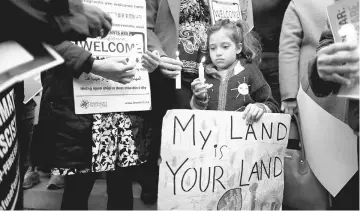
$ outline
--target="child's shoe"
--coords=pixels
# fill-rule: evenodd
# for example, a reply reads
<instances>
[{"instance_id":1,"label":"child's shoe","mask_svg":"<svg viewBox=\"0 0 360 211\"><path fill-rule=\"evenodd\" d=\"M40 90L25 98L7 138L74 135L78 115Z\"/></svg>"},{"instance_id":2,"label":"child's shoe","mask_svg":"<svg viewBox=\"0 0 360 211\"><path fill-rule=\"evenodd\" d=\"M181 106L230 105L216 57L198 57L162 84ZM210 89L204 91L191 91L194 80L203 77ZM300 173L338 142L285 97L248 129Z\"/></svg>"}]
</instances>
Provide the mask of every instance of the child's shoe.
<instances>
[{"instance_id":1,"label":"child's shoe","mask_svg":"<svg viewBox=\"0 0 360 211\"><path fill-rule=\"evenodd\" d=\"M30 166L27 171L24 177L23 187L24 189L28 189L31 188L40 183L40 175L34 168Z\"/></svg>"}]
</instances>

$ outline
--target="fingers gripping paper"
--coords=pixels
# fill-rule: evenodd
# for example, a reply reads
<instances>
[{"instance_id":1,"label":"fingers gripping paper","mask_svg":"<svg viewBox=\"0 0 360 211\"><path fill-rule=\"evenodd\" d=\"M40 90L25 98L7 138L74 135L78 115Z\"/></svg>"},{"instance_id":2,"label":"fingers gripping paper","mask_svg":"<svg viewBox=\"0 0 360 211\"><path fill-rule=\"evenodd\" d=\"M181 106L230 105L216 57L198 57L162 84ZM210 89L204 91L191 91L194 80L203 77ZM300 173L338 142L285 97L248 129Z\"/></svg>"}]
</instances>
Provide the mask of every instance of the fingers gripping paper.
<instances>
[{"instance_id":1,"label":"fingers gripping paper","mask_svg":"<svg viewBox=\"0 0 360 211\"><path fill-rule=\"evenodd\" d=\"M222 210L243 209L247 210L262 209L280 209L282 205L284 181L283 167L285 150L287 145L290 121L290 116L282 114L265 114L258 122L251 125L245 125L241 112L200 111L184 110L170 110L163 119L161 155L162 159L160 166L158 204L158 209L216 210Z\"/></svg>"}]
</instances>

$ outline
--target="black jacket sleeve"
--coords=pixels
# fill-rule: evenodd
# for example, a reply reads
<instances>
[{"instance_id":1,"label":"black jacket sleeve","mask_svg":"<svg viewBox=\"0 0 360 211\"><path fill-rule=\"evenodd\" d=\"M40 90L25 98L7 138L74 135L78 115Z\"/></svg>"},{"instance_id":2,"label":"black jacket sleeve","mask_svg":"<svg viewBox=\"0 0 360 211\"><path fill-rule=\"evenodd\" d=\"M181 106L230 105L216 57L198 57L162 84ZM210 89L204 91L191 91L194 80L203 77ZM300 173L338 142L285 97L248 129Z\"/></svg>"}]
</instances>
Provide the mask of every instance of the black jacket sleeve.
<instances>
[{"instance_id":1,"label":"black jacket sleeve","mask_svg":"<svg viewBox=\"0 0 360 211\"><path fill-rule=\"evenodd\" d=\"M91 53L69 41L65 41L60 44L52 47L59 53L60 57L61 55L64 59L64 64L68 70L72 71L72 74L74 78L79 78L82 73L89 73L91 70L93 65L94 59Z\"/></svg>"},{"instance_id":2,"label":"black jacket sleeve","mask_svg":"<svg viewBox=\"0 0 360 211\"><path fill-rule=\"evenodd\" d=\"M85 40L89 33L88 24L87 20L84 16L83 5L81 0L0 0L0 24L2 28L0 35L0 42L6 40L29 41L33 42L38 41L46 42L53 45L58 44L64 40L70 40L74 41Z\"/></svg>"}]
</instances>

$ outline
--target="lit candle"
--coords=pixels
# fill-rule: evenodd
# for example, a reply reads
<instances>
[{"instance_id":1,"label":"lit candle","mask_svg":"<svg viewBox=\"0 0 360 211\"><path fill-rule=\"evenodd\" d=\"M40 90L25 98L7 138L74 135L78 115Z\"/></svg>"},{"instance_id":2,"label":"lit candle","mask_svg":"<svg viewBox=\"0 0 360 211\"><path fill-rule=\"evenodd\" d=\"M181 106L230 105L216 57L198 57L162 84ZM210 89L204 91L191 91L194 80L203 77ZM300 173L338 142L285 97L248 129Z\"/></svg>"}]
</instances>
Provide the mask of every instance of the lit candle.
<instances>
[{"instance_id":1,"label":"lit candle","mask_svg":"<svg viewBox=\"0 0 360 211\"><path fill-rule=\"evenodd\" d=\"M357 33L355 28L353 24L347 24L343 25L339 31L339 35L341 36L345 36L346 38L346 42L348 42L352 43L357 44Z\"/></svg>"},{"instance_id":2,"label":"lit candle","mask_svg":"<svg viewBox=\"0 0 360 211\"><path fill-rule=\"evenodd\" d=\"M199 79L205 81L204 68L203 64L205 61L205 57L203 57L199 65L199 70L198 75L199 73Z\"/></svg>"},{"instance_id":3,"label":"lit candle","mask_svg":"<svg viewBox=\"0 0 360 211\"><path fill-rule=\"evenodd\" d=\"M181 89L181 70L178 75L176 77L176 89ZM180 61L179 56L179 51L176 51L176 60Z\"/></svg>"}]
</instances>

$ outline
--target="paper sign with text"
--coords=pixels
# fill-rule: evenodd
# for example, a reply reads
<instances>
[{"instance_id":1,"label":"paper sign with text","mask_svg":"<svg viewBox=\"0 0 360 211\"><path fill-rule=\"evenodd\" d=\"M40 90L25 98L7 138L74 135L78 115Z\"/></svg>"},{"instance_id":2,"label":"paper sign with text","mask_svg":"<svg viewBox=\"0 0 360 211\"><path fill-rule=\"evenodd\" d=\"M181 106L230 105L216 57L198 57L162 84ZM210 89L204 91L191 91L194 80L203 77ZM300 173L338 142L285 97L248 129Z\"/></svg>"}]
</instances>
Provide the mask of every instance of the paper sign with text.
<instances>
[{"instance_id":1,"label":"paper sign with text","mask_svg":"<svg viewBox=\"0 0 360 211\"><path fill-rule=\"evenodd\" d=\"M254 28L253 11L252 0L240 0L241 10L242 16L242 20L246 22L247 23L249 27L249 31L250 31Z\"/></svg>"},{"instance_id":2,"label":"paper sign with text","mask_svg":"<svg viewBox=\"0 0 360 211\"><path fill-rule=\"evenodd\" d=\"M251 125L246 125L241 112L179 110L169 110L163 119L161 152L162 162L160 166L158 193L158 209L215 210L241 210L280 209L282 205L284 182L284 157L289 135L290 115L280 114L266 114L257 122Z\"/></svg>"},{"instance_id":3,"label":"paper sign with text","mask_svg":"<svg viewBox=\"0 0 360 211\"><path fill-rule=\"evenodd\" d=\"M346 36L341 36L339 32L342 26L346 24L352 24L357 32L357 40L359 40L359 0L342 0L337 2L327 7L328 18L332 32L335 42L342 42L346 41ZM351 86L343 85L339 91L338 96L348 98L359 99L359 80L357 83Z\"/></svg>"},{"instance_id":4,"label":"paper sign with text","mask_svg":"<svg viewBox=\"0 0 360 211\"><path fill-rule=\"evenodd\" d=\"M76 44L91 52L96 59L103 59L109 57L120 57L129 62L133 60L137 62L136 70L136 74L133 81L125 85L114 81L108 80L93 74L82 74L79 79L73 79L74 90L75 108L76 114L104 113L111 112L136 111L147 110L151 110L151 100L149 75L146 69L141 66L141 54L145 53L147 44L146 41L146 5L145 0L105 0L101 1L83 0L83 2L92 4L100 8L112 17L113 25L111 30L105 38L89 39L83 42L77 42Z\"/></svg>"},{"instance_id":5,"label":"paper sign with text","mask_svg":"<svg viewBox=\"0 0 360 211\"><path fill-rule=\"evenodd\" d=\"M239 0L211 0L209 1L210 11L213 25L216 21L217 21L221 19L229 19L232 21L237 21L238 19L242 20L242 18L241 11L242 13L240 2Z\"/></svg>"}]
</instances>

